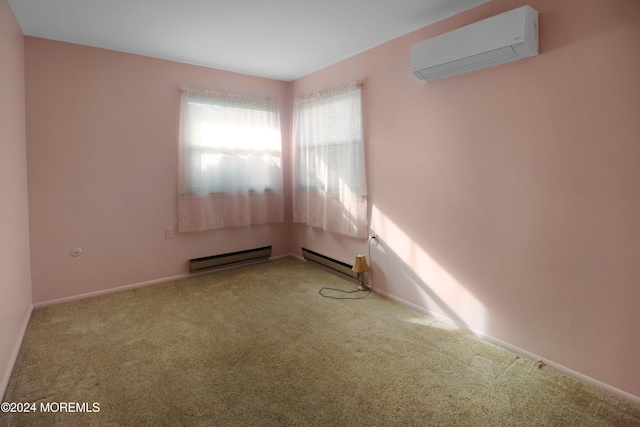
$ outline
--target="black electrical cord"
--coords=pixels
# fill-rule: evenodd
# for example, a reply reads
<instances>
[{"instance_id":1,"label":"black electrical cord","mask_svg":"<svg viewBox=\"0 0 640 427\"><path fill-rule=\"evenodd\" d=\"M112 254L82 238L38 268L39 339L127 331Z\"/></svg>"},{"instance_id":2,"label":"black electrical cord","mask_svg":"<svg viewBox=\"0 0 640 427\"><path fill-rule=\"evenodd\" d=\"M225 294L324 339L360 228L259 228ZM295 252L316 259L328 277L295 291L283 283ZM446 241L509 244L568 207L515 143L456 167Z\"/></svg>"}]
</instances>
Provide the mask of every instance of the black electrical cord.
<instances>
[{"instance_id":1,"label":"black electrical cord","mask_svg":"<svg viewBox=\"0 0 640 427\"><path fill-rule=\"evenodd\" d=\"M319 290L319 294L324 298L337 299L362 299L368 297L373 289L374 282L373 279L373 264L371 258L371 240L378 237L370 236L368 242L368 254L370 266L371 286L368 286L364 295L349 297L341 297L323 294L323 290L328 290L338 292L344 294L353 294L363 292L366 290L360 290L359 289L348 291L336 288L323 287Z\"/></svg>"}]
</instances>

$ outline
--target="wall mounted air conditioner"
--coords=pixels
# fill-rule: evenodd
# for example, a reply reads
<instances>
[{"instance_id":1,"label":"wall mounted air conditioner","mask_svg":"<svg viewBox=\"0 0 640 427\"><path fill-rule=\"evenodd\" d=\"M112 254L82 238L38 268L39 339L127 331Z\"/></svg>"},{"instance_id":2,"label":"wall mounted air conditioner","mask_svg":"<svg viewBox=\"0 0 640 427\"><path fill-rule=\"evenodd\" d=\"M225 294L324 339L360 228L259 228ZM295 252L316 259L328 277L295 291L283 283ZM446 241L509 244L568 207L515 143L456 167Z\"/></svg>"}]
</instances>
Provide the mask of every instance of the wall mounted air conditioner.
<instances>
[{"instance_id":1,"label":"wall mounted air conditioner","mask_svg":"<svg viewBox=\"0 0 640 427\"><path fill-rule=\"evenodd\" d=\"M414 74L420 79L430 81L516 60L537 55L538 51L538 12L529 6L523 6L424 41L411 46L411 63Z\"/></svg>"}]
</instances>

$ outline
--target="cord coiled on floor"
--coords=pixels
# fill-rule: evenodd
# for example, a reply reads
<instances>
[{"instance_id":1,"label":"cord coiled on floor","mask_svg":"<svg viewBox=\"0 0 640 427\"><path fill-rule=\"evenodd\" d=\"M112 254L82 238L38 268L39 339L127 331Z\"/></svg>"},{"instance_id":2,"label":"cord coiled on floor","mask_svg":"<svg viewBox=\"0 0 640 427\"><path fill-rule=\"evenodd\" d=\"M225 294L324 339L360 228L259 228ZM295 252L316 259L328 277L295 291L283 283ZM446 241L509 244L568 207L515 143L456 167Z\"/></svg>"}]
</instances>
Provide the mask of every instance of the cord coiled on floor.
<instances>
[{"instance_id":1,"label":"cord coiled on floor","mask_svg":"<svg viewBox=\"0 0 640 427\"><path fill-rule=\"evenodd\" d=\"M324 298L337 299L362 299L368 297L373 289L374 284L373 275L373 265L371 257L371 243L373 239L378 237L370 236L368 242L368 255L369 259L370 267L371 286L367 286L366 291L357 289L349 291L341 289L335 288L323 287L319 290L319 294ZM340 296L326 295L322 292L326 290L335 291L344 294L356 294L362 292L366 292L366 294L358 296Z\"/></svg>"}]
</instances>

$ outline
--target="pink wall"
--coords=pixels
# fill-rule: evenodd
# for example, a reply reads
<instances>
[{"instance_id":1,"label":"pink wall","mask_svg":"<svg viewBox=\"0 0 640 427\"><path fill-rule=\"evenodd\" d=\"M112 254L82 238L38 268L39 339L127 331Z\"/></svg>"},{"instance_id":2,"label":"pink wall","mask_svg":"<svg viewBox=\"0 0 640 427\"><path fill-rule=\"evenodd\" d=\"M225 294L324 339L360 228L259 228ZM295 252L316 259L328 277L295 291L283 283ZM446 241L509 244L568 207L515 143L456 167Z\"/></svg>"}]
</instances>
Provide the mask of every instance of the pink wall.
<instances>
[{"instance_id":1,"label":"pink wall","mask_svg":"<svg viewBox=\"0 0 640 427\"><path fill-rule=\"evenodd\" d=\"M189 87L280 99L284 125L288 131L289 87L287 83L194 66L35 38L25 37L25 45L29 196L32 248L33 300L39 303L166 279L188 273L188 259L273 244L274 255L289 254L289 224L268 225L198 233L175 233L175 239L165 239L165 227L177 227L177 142L179 126L180 87ZM79 247L84 251L80 257L69 256L73 247ZM289 158L288 132L286 133L284 158Z\"/></svg>"},{"instance_id":2,"label":"pink wall","mask_svg":"<svg viewBox=\"0 0 640 427\"><path fill-rule=\"evenodd\" d=\"M610 390L640 403L640 342L637 331L640 320L640 220L640 54L640 1L624 0L609 2L574 0L561 2L496 0L378 47L293 82L294 98L356 79L363 84L366 156L372 225L382 244L372 248L375 287L382 293L440 317L447 318L472 331L528 355L540 357L559 368L604 384ZM541 56L428 83L419 80L410 73L409 50L411 44L528 3L540 12ZM295 226L293 240L296 253L301 245L348 260L356 253L366 250L366 243Z\"/></svg>"},{"instance_id":3,"label":"pink wall","mask_svg":"<svg viewBox=\"0 0 640 427\"><path fill-rule=\"evenodd\" d=\"M290 223L291 199L287 197L285 224L164 237L164 227L176 226L176 150L180 86L190 86L280 99L286 132L291 99L356 79L363 83L366 153L371 223L382 244L372 248L375 287L379 292L455 322L471 331L600 384L640 403L640 341L635 330L640 322L640 264L635 260L640 252L640 196L638 189L640 112L640 3L635 0L550 2L535 0L527 2L540 12L541 56L430 83L419 81L410 72L409 49L411 44L526 3L512 0L496 0L341 62L289 84L215 70L27 37L25 49L30 235L34 302L39 303L184 275L188 258L272 244L276 254L299 253L301 245L351 263L356 253L368 251L366 241L342 237ZM24 224L1 250L12 253L11 271L20 277L19 293L28 290L28 273L14 264L28 264L28 257L15 254L15 246L26 245ZM24 163L9 160L10 168L1 168L11 182L24 182ZM16 214L24 223L26 203L19 202ZM85 250L79 259L68 255L73 246ZM15 114L1 103L0 120ZM25 190L12 193L9 200L24 199ZM16 130L16 146L24 147L23 139ZM13 46L3 32L2 47ZM290 163L285 161L285 177L289 178ZM290 154L287 136L284 157ZM9 64L20 64L15 54ZM10 329L10 342L17 327Z\"/></svg>"},{"instance_id":4,"label":"pink wall","mask_svg":"<svg viewBox=\"0 0 640 427\"><path fill-rule=\"evenodd\" d=\"M0 0L0 204L0 222L2 229L0 240L0 396L3 396L31 311L31 285L29 247L25 113L23 36L7 0Z\"/></svg>"}]
</instances>

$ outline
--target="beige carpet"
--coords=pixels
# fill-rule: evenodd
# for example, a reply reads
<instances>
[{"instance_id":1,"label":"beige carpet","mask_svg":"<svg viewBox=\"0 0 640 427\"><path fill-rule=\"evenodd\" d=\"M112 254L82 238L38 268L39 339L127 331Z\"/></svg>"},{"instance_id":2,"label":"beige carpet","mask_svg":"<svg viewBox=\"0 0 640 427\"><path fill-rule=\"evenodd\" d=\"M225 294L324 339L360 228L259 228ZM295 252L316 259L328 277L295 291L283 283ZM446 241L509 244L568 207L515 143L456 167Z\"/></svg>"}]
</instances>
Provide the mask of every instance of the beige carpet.
<instances>
[{"instance_id":1,"label":"beige carpet","mask_svg":"<svg viewBox=\"0 0 640 427\"><path fill-rule=\"evenodd\" d=\"M355 285L295 259L284 259L34 310L3 402L36 402L37 413L0 413L1 426L237 426L640 426L640 407L617 398L516 355L375 294L360 300L323 299L317 291L324 286L352 289ZM99 412L41 412L41 404L53 411L66 402L77 402L75 410L98 403Z\"/></svg>"}]
</instances>

